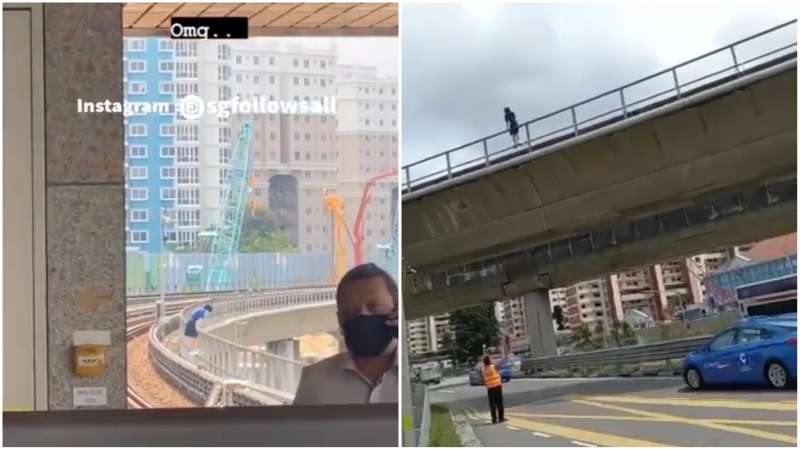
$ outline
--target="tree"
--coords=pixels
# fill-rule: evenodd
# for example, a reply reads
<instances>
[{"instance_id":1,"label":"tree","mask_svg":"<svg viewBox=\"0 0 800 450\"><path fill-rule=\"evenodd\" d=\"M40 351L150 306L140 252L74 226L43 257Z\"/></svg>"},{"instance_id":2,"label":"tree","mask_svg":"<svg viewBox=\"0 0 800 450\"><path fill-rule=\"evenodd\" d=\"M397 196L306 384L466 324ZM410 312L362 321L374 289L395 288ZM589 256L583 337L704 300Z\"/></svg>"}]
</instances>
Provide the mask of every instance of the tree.
<instances>
[{"instance_id":1,"label":"tree","mask_svg":"<svg viewBox=\"0 0 800 450\"><path fill-rule=\"evenodd\" d=\"M296 252L297 248L292 242L290 237L280 225L271 211L263 208L258 208L246 213L243 221L239 249L239 253L273 253Z\"/></svg>"},{"instance_id":2,"label":"tree","mask_svg":"<svg viewBox=\"0 0 800 450\"><path fill-rule=\"evenodd\" d=\"M594 350L597 346L597 343L594 338L592 331L587 323L582 323L577 327L572 330L572 344L584 351Z\"/></svg>"},{"instance_id":3,"label":"tree","mask_svg":"<svg viewBox=\"0 0 800 450\"><path fill-rule=\"evenodd\" d=\"M494 306L490 304L483 304L450 313L450 320L457 338L454 342L454 354L458 362L474 363L483 353L484 347L496 344L500 334L500 328L494 312Z\"/></svg>"},{"instance_id":4,"label":"tree","mask_svg":"<svg viewBox=\"0 0 800 450\"><path fill-rule=\"evenodd\" d=\"M440 340L441 346L441 351L450 353L454 361L453 360L454 365L456 363L455 350L455 345L453 333L449 332L450 331L446 331L442 333Z\"/></svg>"},{"instance_id":5,"label":"tree","mask_svg":"<svg viewBox=\"0 0 800 450\"><path fill-rule=\"evenodd\" d=\"M273 212L262 208L258 208L252 211L248 210L243 218L238 251L240 253L285 253L298 251L291 238L279 224ZM174 249L179 253L211 253L213 237L205 236L198 239L194 246ZM208 232L215 232L216 226L211 226L204 231Z\"/></svg>"},{"instance_id":6,"label":"tree","mask_svg":"<svg viewBox=\"0 0 800 450\"><path fill-rule=\"evenodd\" d=\"M612 332L612 338L618 347L630 346L638 344L638 337L633 329L627 322L621 321L614 321L611 332Z\"/></svg>"}]
</instances>

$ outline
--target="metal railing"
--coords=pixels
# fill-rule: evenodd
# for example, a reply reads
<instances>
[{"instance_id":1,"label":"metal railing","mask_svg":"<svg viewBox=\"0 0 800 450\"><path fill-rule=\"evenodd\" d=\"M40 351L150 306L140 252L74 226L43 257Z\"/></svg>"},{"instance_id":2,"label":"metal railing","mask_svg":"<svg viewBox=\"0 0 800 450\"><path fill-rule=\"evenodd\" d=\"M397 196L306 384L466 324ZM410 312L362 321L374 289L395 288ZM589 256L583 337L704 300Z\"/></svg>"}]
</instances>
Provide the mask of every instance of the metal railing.
<instances>
[{"instance_id":1,"label":"metal railing","mask_svg":"<svg viewBox=\"0 0 800 450\"><path fill-rule=\"evenodd\" d=\"M468 173L522 156L665 105L733 80L750 73L754 73L796 57L796 19L746 38L623 86L522 124L520 128L523 134L519 146L508 145L511 139L503 131L456 148L404 166L401 175L404 194L440 183ZM711 72L686 80L683 71L691 73L692 65L702 62L716 66ZM764 44L768 49L748 58L745 46L754 43ZM791 43L785 44L767 42L775 39L780 31L791 34ZM645 85L652 82L666 84L666 88ZM719 56L728 59L728 63L718 63ZM637 90L647 92L637 96Z\"/></svg>"},{"instance_id":2,"label":"metal railing","mask_svg":"<svg viewBox=\"0 0 800 450\"><path fill-rule=\"evenodd\" d=\"M701 336L652 344L601 350L572 354L528 359L522 362L522 370L529 374L562 369L588 368L592 367L648 363L684 358L688 353L698 350L708 343L712 336Z\"/></svg>"},{"instance_id":3,"label":"metal railing","mask_svg":"<svg viewBox=\"0 0 800 450\"><path fill-rule=\"evenodd\" d=\"M269 395L290 402L293 398L296 391L302 369L306 363L269 352L257 350L223 339L205 331L212 326L230 319L254 313L261 313L300 306L335 304L335 290L331 288L314 288L305 290L297 290L272 293L266 296L262 295L241 294L226 301L214 304L214 313L210 316L208 321L204 320L199 331L199 355L190 358L199 358L207 371L217 376L248 381L257 386L263 386ZM193 308L189 307L182 312L182 327L191 313Z\"/></svg>"},{"instance_id":4,"label":"metal railing","mask_svg":"<svg viewBox=\"0 0 800 450\"><path fill-rule=\"evenodd\" d=\"M182 356L172 351L159 339L159 335L166 336L185 327L186 320L193 310L200 303L196 302L151 331L150 338L150 354L159 371L186 395L202 405L209 400L216 386L231 386L225 392L226 404L240 405L289 404L293 399L304 363L270 353L256 350L216 337L203 330L210 325L247 314L294 307L332 302L334 298L334 287L310 287L263 292L243 292L214 296L209 300L214 307L213 313L199 331L200 355L188 355L188 350L180 343Z\"/></svg>"}]
</instances>

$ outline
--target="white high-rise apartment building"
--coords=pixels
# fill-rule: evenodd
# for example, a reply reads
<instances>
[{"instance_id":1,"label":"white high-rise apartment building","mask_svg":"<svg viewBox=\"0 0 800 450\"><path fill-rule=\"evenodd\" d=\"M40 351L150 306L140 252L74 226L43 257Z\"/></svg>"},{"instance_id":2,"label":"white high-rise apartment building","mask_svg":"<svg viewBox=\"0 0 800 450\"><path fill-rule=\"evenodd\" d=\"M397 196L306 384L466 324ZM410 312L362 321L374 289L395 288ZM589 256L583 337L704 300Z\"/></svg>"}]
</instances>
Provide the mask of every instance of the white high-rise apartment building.
<instances>
[{"instance_id":1,"label":"white high-rise apartment building","mask_svg":"<svg viewBox=\"0 0 800 450\"><path fill-rule=\"evenodd\" d=\"M331 251L331 217L323 205L323 191L334 190L345 199L345 215L352 227L365 184L375 176L395 170L398 161L397 140L397 77L380 77L376 68L338 65L336 47L309 48L279 39L262 39L231 43L176 41L172 66L163 69L174 71L174 89L176 101L188 95L197 95L206 101L261 98L271 101L309 101L335 99L336 113L295 115L267 114L256 116L251 144L252 160L251 194L261 206L270 209L301 251ZM162 149L162 154L175 156L176 201L176 240L182 244L193 244L201 230L218 222L225 179L243 116L237 115L225 118L206 113L197 121L184 121L177 115L172 131L176 137L174 147ZM366 255L376 245L390 242L392 195L398 178L393 174L377 181L364 215L364 250Z\"/></svg>"},{"instance_id":2,"label":"white high-rise apartment building","mask_svg":"<svg viewBox=\"0 0 800 450\"><path fill-rule=\"evenodd\" d=\"M443 345L443 336L449 333L451 338L455 338L452 328L449 321L449 313L440 315L407 321L406 330L406 348L410 355L418 355L439 352L446 350Z\"/></svg>"}]
</instances>

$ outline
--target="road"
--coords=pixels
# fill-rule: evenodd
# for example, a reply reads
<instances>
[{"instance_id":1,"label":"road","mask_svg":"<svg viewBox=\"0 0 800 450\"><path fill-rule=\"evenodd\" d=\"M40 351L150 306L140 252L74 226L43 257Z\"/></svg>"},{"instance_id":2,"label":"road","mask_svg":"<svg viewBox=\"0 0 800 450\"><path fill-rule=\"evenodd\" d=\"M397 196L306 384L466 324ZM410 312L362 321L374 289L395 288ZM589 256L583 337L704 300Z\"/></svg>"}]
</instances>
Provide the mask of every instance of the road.
<instances>
[{"instance_id":1,"label":"road","mask_svg":"<svg viewBox=\"0 0 800 450\"><path fill-rule=\"evenodd\" d=\"M431 391L431 402L446 403L452 408L464 411L473 426L477 438L487 447L664 447L797 447L797 391L741 390L712 390L691 393L680 378L617 378L613 379L515 379L503 386L507 423L495 425L490 424L485 388L454 384Z\"/></svg>"}]
</instances>

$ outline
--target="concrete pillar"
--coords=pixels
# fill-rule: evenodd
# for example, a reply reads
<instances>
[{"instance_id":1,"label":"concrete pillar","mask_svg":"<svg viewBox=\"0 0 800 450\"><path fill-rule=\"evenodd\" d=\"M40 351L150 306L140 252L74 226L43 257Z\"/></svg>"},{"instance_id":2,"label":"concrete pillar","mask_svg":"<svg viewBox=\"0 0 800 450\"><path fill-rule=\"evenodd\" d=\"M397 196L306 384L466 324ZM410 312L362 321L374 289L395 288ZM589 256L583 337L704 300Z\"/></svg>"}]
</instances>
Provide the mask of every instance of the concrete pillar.
<instances>
[{"instance_id":1,"label":"concrete pillar","mask_svg":"<svg viewBox=\"0 0 800 450\"><path fill-rule=\"evenodd\" d=\"M73 409L73 389L80 386L107 389L107 402L90 408L107 409L125 409L127 384L125 258L124 126L121 114L76 114L77 98L87 102L123 102L122 4L51 3L44 5L44 91L45 131L46 197L46 222L48 405L51 410ZM73 375L71 360L74 331L102 331L111 335L106 355L107 369L98 377L84 378Z\"/></svg>"},{"instance_id":2,"label":"concrete pillar","mask_svg":"<svg viewBox=\"0 0 800 450\"><path fill-rule=\"evenodd\" d=\"M556 339L548 295L548 291L544 290L527 293L524 297L526 320L530 341L531 357L553 356L557 354L557 350Z\"/></svg>"},{"instance_id":3,"label":"concrete pillar","mask_svg":"<svg viewBox=\"0 0 800 450\"><path fill-rule=\"evenodd\" d=\"M300 374L300 369L293 364L286 362L281 362L272 365L273 378L276 382L275 387L288 392L294 392L298 383ZM299 360L300 356L300 349L299 340L295 339L289 339L285 340L275 341L266 343L266 351L295 361Z\"/></svg>"}]
</instances>

